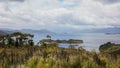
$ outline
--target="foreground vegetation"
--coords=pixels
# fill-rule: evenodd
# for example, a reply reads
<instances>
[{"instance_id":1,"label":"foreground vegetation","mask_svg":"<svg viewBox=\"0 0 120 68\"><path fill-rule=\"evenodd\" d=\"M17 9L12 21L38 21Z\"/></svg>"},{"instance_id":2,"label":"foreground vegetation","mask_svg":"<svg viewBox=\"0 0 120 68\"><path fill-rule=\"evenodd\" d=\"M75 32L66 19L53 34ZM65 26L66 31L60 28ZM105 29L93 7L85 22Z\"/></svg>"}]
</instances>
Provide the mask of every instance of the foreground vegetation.
<instances>
[{"instance_id":1,"label":"foreground vegetation","mask_svg":"<svg viewBox=\"0 0 120 68\"><path fill-rule=\"evenodd\" d=\"M6 37L6 41L3 45L3 38L1 41L0 54L0 68L120 68L120 53L119 55L120 50L120 46L117 45L119 44L113 44L109 42L105 44L100 46L100 51L99 53L94 51L95 50L87 51L84 48L80 47L76 49L74 46L70 46L69 48L61 48L57 46L57 43L53 43L47 44L43 42L41 42L41 46L34 46L29 43L28 44L29 40L32 40L32 38L27 39L27 41L22 40L22 45L18 44L20 43L20 38L25 34L17 34L20 36L15 37L16 39L13 39L13 37L11 37L14 41L12 45L10 47L9 45ZM16 45L16 40L18 38L17 42L19 42ZM30 36L24 36L28 38Z\"/></svg>"},{"instance_id":2,"label":"foreground vegetation","mask_svg":"<svg viewBox=\"0 0 120 68\"><path fill-rule=\"evenodd\" d=\"M115 56L116 55L120 55L120 44L117 44L109 42L107 43L106 43L100 46L99 50L103 53L106 53L111 54Z\"/></svg>"}]
</instances>

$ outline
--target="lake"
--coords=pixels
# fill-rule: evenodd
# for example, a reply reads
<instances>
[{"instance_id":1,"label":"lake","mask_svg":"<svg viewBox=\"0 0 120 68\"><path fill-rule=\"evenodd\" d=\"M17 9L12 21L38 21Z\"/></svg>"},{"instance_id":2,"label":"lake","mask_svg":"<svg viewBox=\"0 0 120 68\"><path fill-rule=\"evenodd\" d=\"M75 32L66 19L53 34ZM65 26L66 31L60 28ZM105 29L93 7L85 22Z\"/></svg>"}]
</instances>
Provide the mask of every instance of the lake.
<instances>
[{"instance_id":1,"label":"lake","mask_svg":"<svg viewBox=\"0 0 120 68\"><path fill-rule=\"evenodd\" d=\"M113 43L120 44L120 34L111 34L97 33L83 33L85 34L74 35L60 34L48 34L52 36L52 40L53 39L57 40L56 39L62 40L75 39L79 39L84 41L84 43L80 44L77 45L79 46L83 46L86 50L90 50L95 49L97 52L98 50L100 45L101 45L107 42L112 42ZM34 41L37 42L42 39L45 39L47 34L35 34L35 36ZM69 46L71 44L59 44L60 47L65 47L65 48Z\"/></svg>"}]
</instances>

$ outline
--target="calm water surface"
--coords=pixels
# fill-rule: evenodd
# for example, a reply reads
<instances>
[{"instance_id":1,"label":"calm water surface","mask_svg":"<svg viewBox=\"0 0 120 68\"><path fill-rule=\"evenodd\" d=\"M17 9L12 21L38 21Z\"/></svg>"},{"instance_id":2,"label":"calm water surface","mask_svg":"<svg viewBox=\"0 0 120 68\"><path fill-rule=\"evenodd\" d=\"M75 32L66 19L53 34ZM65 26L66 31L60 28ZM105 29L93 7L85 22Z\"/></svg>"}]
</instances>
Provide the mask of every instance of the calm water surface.
<instances>
[{"instance_id":1,"label":"calm water surface","mask_svg":"<svg viewBox=\"0 0 120 68\"><path fill-rule=\"evenodd\" d=\"M97 33L93 33L95 34L90 33L89 34L85 34L73 35L65 35L55 34L51 34L53 40L54 39L58 39L62 40L65 39L63 40L74 39L79 39L84 41L84 43L82 44L78 44L78 46L83 46L85 49L90 50L94 49L98 51L99 46L107 42L112 42L118 44L120 44L120 34L111 34L107 35L109 34ZM35 39L34 37L35 41L36 42L37 42L41 39L44 39L45 38L47 34L35 34ZM60 47L67 47L71 44L59 44Z\"/></svg>"}]
</instances>

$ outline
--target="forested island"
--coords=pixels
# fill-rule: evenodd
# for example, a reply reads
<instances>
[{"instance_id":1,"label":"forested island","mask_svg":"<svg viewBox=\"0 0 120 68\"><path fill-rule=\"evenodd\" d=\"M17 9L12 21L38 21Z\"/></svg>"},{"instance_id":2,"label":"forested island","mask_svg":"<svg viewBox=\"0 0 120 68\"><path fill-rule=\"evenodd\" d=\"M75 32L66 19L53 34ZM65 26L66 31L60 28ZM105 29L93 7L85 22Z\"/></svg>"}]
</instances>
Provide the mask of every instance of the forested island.
<instances>
[{"instance_id":1,"label":"forested island","mask_svg":"<svg viewBox=\"0 0 120 68\"><path fill-rule=\"evenodd\" d=\"M32 34L28 34L19 32L15 32L11 34L1 34L0 37L0 68L120 68L120 44L110 43L112 42L107 42L99 47L99 52L97 52L94 50L88 51L82 47L75 48L73 47L75 46L66 48L60 47L59 48L58 43L83 43L83 41L81 40L72 39L68 40L52 40L50 35L45 36L50 40L47 40L47 44L45 40L40 40L39 45L34 44L33 37L34 39L34 35ZM49 45L48 43L49 41Z\"/></svg>"},{"instance_id":2,"label":"forested island","mask_svg":"<svg viewBox=\"0 0 120 68\"><path fill-rule=\"evenodd\" d=\"M40 42L45 41L43 42L50 43L59 43L72 44L79 44L83 43L83 40L72 39L66 40L58 40L46 39L42 39L44 40L40 40Z\"/></svg>"}]
</instances>

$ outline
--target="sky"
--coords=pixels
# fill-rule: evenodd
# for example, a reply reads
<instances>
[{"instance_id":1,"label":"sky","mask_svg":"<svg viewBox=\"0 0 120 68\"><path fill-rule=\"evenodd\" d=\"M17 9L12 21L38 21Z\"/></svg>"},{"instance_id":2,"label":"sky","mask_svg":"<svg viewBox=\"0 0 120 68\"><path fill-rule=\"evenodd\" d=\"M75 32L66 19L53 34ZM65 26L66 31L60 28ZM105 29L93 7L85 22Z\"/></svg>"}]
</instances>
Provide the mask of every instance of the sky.
<instances>
[{"instance_id":1,"label":"sky","mask_svg":"<svg viewBox=\"0 0 120 68\"><path fill-rule=\"evenodd\" d=\"M0 28L4 28L19 29L48 29L56 31L58 30L62 31L74 29L72 30L94 29L93 28L97 29L104 28L109 28L120 27L120 0L0 0Z\"/></svg>"}]
</instances>

